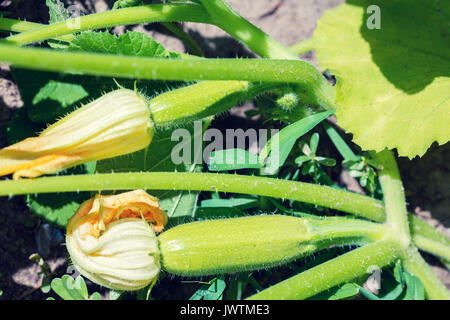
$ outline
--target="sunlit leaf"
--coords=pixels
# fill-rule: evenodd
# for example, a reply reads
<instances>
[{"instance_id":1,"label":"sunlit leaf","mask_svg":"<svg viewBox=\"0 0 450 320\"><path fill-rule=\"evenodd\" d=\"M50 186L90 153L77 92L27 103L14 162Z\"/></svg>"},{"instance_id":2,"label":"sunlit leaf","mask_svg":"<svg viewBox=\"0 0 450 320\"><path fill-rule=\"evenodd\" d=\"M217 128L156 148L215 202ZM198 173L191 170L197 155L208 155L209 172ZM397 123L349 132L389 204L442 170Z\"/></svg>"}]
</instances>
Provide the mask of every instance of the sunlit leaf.
<instances>
[{"instance_id":1,"label":"sunlit leaf","mask_svg":"<svg viewBox=\"0 0 450 320\"><path fill-rule=\"evenodd\" d=\"M338 124L353 135L354 141L365 150L381 151L386 147L390 149L396 148L399 155L412 158L417 155L422 156L435 140L441 145L450 140L449 114L450 110L450 80L450 48L448 44L450 5L450 1L418 0L409 1L393 0L387 1L375 0L351 0L337 8L327 11L319 21L317 29L314 34L314 42L320 66L324 69L329 69L337 78L336 95ZM367 7L378 5L380 16L380 29L372 28L374 11L367 12Z\"/></svg>"}]
</instances>

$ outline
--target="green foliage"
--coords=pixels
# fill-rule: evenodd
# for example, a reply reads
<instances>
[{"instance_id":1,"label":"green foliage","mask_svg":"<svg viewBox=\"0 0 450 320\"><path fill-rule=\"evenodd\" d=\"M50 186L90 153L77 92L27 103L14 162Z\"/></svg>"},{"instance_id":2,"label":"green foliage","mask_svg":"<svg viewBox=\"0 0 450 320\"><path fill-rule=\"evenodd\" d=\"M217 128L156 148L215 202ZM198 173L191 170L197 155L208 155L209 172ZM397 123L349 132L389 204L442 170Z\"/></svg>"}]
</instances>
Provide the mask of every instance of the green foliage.
<instances>
[{"instance_id":1,"label":"green foliage","mask_svg":"<svg viewBox=\"0 0 450 320\"><path fill-rule=\"evenodd\" d=\"M70 15L69 11L65 8L63 3L59 0L46 0L46 4L49 9L49 24L63 21L69 19ZM59 49L64 49L68 47L68 43L60 41L57 40L49 39L45 42L52 48Z\"/></svg>"},{"instance_id":2,"label":"green foliage","mask_svg":"<svg viewBox=\"0 0 450 320\"><path fill-rule=\"evenodd\" d=\"M86 284L81 276L79 276L75 279L68 275L64 275L60 278L54 278L51 282L51 288L58 296L64 300L101 300L101 295L97 292L95 292L90 295L89 296Z\"/></svg>"},{"instance_id":3,"label":"green foliage","mask_svg":"<svg viewBox=\"0 0 450 320\"><path fill-rule=\"evenodd\" d=\"M49 24L66 20L66 19L70 18L70 13L65 8L63 3L59 0L46 0L46 4L49 9L49 14L50 18L49 20Z\"/></svg>"},{"instance_id":4,"label":"green foliage","mask_svg":"<svg viewBox=\"0 0 450 320\"><path fill-rule=\"evenodd\" d=\"M128 31L124 34L118 36L105 31L103 32L85 32L78 35L70 42L69 50L90 52L105 53L123 55L143 56L148 57L175 58L179 57L179 53L172 52L167 50L160 44L144 33L138 32Z\"/></svg>"},{"instance_id":5,"label":"green foliage","mask_svg":"<svg viewBox=\"0 0 450 320\"><path fill-rule=\"evenodd\" d=\"M358 289L368 300L424 300L424 288L419 278L404 270L400 261L397 262L393 270L393 277L384 277L382 280L388 284L383 285L382 281L382 297L376 295L362 287Z\"/></svg>"},{"instance_id":6,"label":"green foliage","mask_svg":"<svg viewBox=\"0 0 450 320\"><path fill-rule=\"evenodd\" d=\"M358 156L355 160L345 160L341 163L343 167L349 169L349 175L355 178L359 178L359 182L361 186L367 189L369 193L373 195L375 192L377 187L376 172L375 170L376 164L372 161L366 157L362 156Z\"/></svg>"},{"instance_id":7,"label":"green foliage","mask_svg":"<svg viewBox=\"0 0 450 320\"><path fill-rule=\"evenodd\" d=\"M210 171L225 171L229 170L250 169L248 168L258 169L263 167L263 165L259 163L259 159L257 155L240 148L234 148L232 149L227 149L216 151L211 152L208 167Z\"/></svg>"},{"instance_id":8,"label":"green foliage","mask_svg":"<svg viewBox=\"0 0 450 320\"><path fill-rule=\"evenodd\" d=\"M199 289L191 296L189 300L223 300L223 293L226 289L226 285L224 277L218 277L213 279L207 283L203 284L200 289Z\"/></svg>"},{"instance_id":9,"label":"green foliage","mask_svg":"<svg viewBox=\"0 0 450 320\"><path fill-rule=\"evenodd\" d=\"M283 128L274 136L270 139L261 151L259 157L260 164L266 161L265 168L265 174L275 174L278 170L285 162L297 139L315 127L319 123L335 112L331 110L312 115ZM274 149L277 152L273 152Z\"/></svg>"},{"instance_id":10,"label":"green foliage","mask_svg":"<svg viewBox=\"0 0 450 320\"><path fill-rule=\"evenodd\" d=\"M337 286L329 290L317 295L316 295L310 299L312 300L341 300L350 298L355 296L359 293L360 287L360 286L354 283L346 283L340 286Z\"/></svg>"},{"instance_id":11,"label":"green foliage","mask_svg":"<svg viewBox=\"0 0 450 320\"><path fill-rule=\"evenodd\" d=\"M261 151L259 157L243 149L228 149L212 152L210 157L209 170L214 171L219 171L245 169L263 169L265 174L272 175L276 173L284 164L295 144L296 140L305 134L333 113L333 111L327 111L315 114L300 120L290 125L285 127L275 134L266 144ZM328 159L323 157L319 159L323 165L335 165Z\"/></svg>"},{"instance_id":12,"label":"green foliage","mask_svg":"<svg viewBox=\"0 0 450 320\"><path fill-rule=\"evenodd\" d=\"M322 124L325 129L326 132L329 137L338 151L340 153L344 160L349 160L354 161L358 160L358 157L354 154L352 150L347 144L344 140L339 134L333 127L333 126L326 121L323 121Z\"/></svg>"},{"instance_id":13,"label":"green foliage","mask_svg":"<svg viewBox=\"0 0 450 320\"><path fill-rule=\"evenodd\" d=\"M196 210L196 217L200 219L203 218L234 217L243 216L247 215L249 209L259 208L260 204L258 197L250 198L245 198L236 196L228 199L217 198L209 199L201 201L199 205Z\"/></svg>"},{"instance_id":14,"label":"green foliage","mask_svg":"<svg viewBox=\"0 0 450 320\"><path fill-rule=\"evenodd\" d=\"M337 8L327 11L318 23L314 36L314 42L319 63L322 68L329 68L337 80L336 88L337 116L339 125L354 135L354 141L365 150L381 151L386 147L390 149L397 148L398 155L412 158L417 155L422 156L434 141L443 144L449 141L448 111L450 106L447 94L450 89L449 75L450 69L450 50L448 44L448 16L450 12L450 4L447 0L438 2L431 0L406 2L401 0L383 1L361 0L351 0ZM380 9L381 29L369 29L367 25L371 15L365 11L370 5L377 5Z\"/></svg>"},{"instance_id":15,"label":"green foliage","mask_svg":"<svg viewBox=\"0 0 450 320\"><path fill-rule=\"evenodd\" d=\"M311 136L309 145L305 143L302 148L303 155L300 156L295 159L295 163L300 167L302 167L302 175L311 175L314 179L317 184L321 182L329 185L333 183L332 182L320 166L326 166L330 167L335 166L336 162L334 159L325 157L317 156L316 154L319 141L319 133L315 133Z\"/></svg>"},{"instance_id":16,"label":"green foliage","mask_svg":"<svg viewBox=\"0 0 450 320\"><path fill-rule=\"evenodd\" d=\"M142 0L119 0L114 2L112 9L124 8L131 7L144 4Z\"/></svg>"}]
</instances>

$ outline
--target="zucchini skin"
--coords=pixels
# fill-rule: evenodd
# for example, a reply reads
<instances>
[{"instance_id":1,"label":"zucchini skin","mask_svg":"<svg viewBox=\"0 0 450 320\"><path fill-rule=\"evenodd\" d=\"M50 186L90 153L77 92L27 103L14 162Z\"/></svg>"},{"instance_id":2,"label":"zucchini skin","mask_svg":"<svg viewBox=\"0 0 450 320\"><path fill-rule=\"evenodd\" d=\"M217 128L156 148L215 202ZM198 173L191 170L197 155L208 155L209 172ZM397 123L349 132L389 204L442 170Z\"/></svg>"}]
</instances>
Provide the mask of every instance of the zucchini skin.
<instances>
[{"instance_id":1,"label":"zucchini skin","mask_svg":"<svg viewBox=\"0 0 450 320\"><path fill-rule=\"evenodd\" d=\"M307 242L313 238L308 223L308 219L282 215L262 215L247 217L200 221L177 226L164 232L158 237L160 248L162 269L170 273L183 276L198 276L218 274L252 270L271 267L283 264L296 259L317 249L317 245Z\"/></svg>"}]
</instances>

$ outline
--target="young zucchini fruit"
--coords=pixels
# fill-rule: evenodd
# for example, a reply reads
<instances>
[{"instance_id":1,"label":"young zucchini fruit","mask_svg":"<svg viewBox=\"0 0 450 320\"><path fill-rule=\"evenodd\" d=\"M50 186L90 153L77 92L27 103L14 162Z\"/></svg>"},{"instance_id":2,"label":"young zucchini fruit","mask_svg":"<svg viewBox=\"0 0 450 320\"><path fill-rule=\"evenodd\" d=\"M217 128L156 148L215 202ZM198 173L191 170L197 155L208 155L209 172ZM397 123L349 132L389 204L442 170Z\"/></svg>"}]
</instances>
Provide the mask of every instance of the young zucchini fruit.
<instances>
[{"instance_id":1,"label":"young zucchini fruit","mask_svg":"<svg viewBox=\"0 0 450 320\"><path fill-rule=\"evenodd\" d=\"M184 276L198 276L228 273L272 267L286 263L316 250L318 245L308 242L314 237L308 225L308 219L279 215L261 215L247 217L201 221L179 225L160 234L158 238L160 247L162 268L167 272Z\"/></svg>"},{"instance_id":2,"label":"young zucchini fruit","mask_svg":"<svg viewBox=\"0 0 450 320\"><path fill-rule=\"evenodd\" d=\"M159 95L149 101L150 109L153 120L157 126L172 126L193 120L200 119L223 112L243 101L251 99L264 92L285 85L278 83L250 83L246 81L203 81L166 92Z\"/></svg>"},{"instance_id":3,"label":"young zucchini fruit","mask_svg":"<svg viewBox=\"0 0 450 320\"><path fill-rule=\"evenodd\" d=\"M380 233L375 224L365 221L356 221L343 218L304 218L282 215L261 215L227 219L207 220L178 225L156 236L155 231L161 231L167 222L167 215L160 209L156 198L149 196L143 189L111 196L98 196L83 203L67 225L66 245L74 265L84 276L101 285L118 290L137 290L146 286L156 280L161 269L173 274L184 276L201 276L261 269L281 265L328 246L332 240L334 244L347 237L346 244L354 237L361 237L361 229L367 229L367 240L376 238ZM154 228L150 227L146 221L151 222Z\"/></svg>"}]
</instances>

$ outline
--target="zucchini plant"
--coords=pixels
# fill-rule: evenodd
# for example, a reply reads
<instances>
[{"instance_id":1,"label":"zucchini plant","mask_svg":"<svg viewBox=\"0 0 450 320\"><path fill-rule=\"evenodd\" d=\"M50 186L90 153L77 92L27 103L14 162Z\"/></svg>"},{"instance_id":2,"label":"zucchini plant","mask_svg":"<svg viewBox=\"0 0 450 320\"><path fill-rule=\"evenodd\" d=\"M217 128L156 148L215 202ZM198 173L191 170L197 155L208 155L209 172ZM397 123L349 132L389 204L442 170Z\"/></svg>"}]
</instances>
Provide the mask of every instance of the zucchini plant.
<instances>
[{"instance_id":1,"label":"zucchini plant","mask_svg":"<svg viewBox=\"0 0 450 320\"><path fill-rule=\"evenodd\" d=\"M46 0L51 14L48 26L0 16L0 30L15 33L0 40L0 62L9 63L25 104L7 125L8 146L0 150L0 174L14 177L0 181L0 196L25 195L31 211L67 230L66 244L74 266L89 279L112 290L129 291L158 288L158 279L169 273L187 278L214 277L191 296L195 299L243 298L242 284L251 284L245 299L270 299L347 298L360 292L370 299L424 298L448 299L450 294L419 253L421 249L448 263L450 259L450 239L407 210L404 191L393 149L401 156L422 156L434 141L444 145L449 139L448 119L449 101L445 94L448 89L449 52L444 43L445 34L418 32L419 42L402 39L402 28L419 28L415 21L429 20L444 29L448 4L429 1L426 11L419 2L353 0L325 13L313 37L287 48L235 12L224 0L167 1L149 4L138 1L117 1L110 11L72 18L59 0ZM224 122L221 114L237 104L255 99L258 110L247 113L264 119L260 129L276 129L257 154L235 147L211 148L207 165L203 167L203 142L218 133L208 129L211 125ZM202 57L196 42L173 22L191 22L215 25L256 53L262 59L215 59ZM109 29L113 26L160 22L189 45L197 55L170 51L142 32L130 32L116 36ZM368 196L348 191L332 182L329 168L337 166L337 160L323 155L318 143L327 137ZM378 270L393 270L397 286L381 298L360 286L369 275ZM81 294L66 291L67 276L54 282L60 296L89 298L85 283ZM326 119L334 115L345 130L353 134L356 145L349 145ZM320 66L328 71L323 73L298 56L315 48ZM374 5L382 11L382 28L370 28L368 19L376 19L367 8ZM315 255L325 260L308 268L301 258ZM212 283L220 283L220 292L211 295ZM340 248L344 251L327 256L332 248ZM182 150L185 161L173 160ZM281 266L283 279L270 276L277 273ZM264 270L259 278L251 272ZM430 53L416 46L432 48ZM403 68L399 56L406 56ZM319 140L320 123L324 134Z\"/></svg>"}]
</instances>

